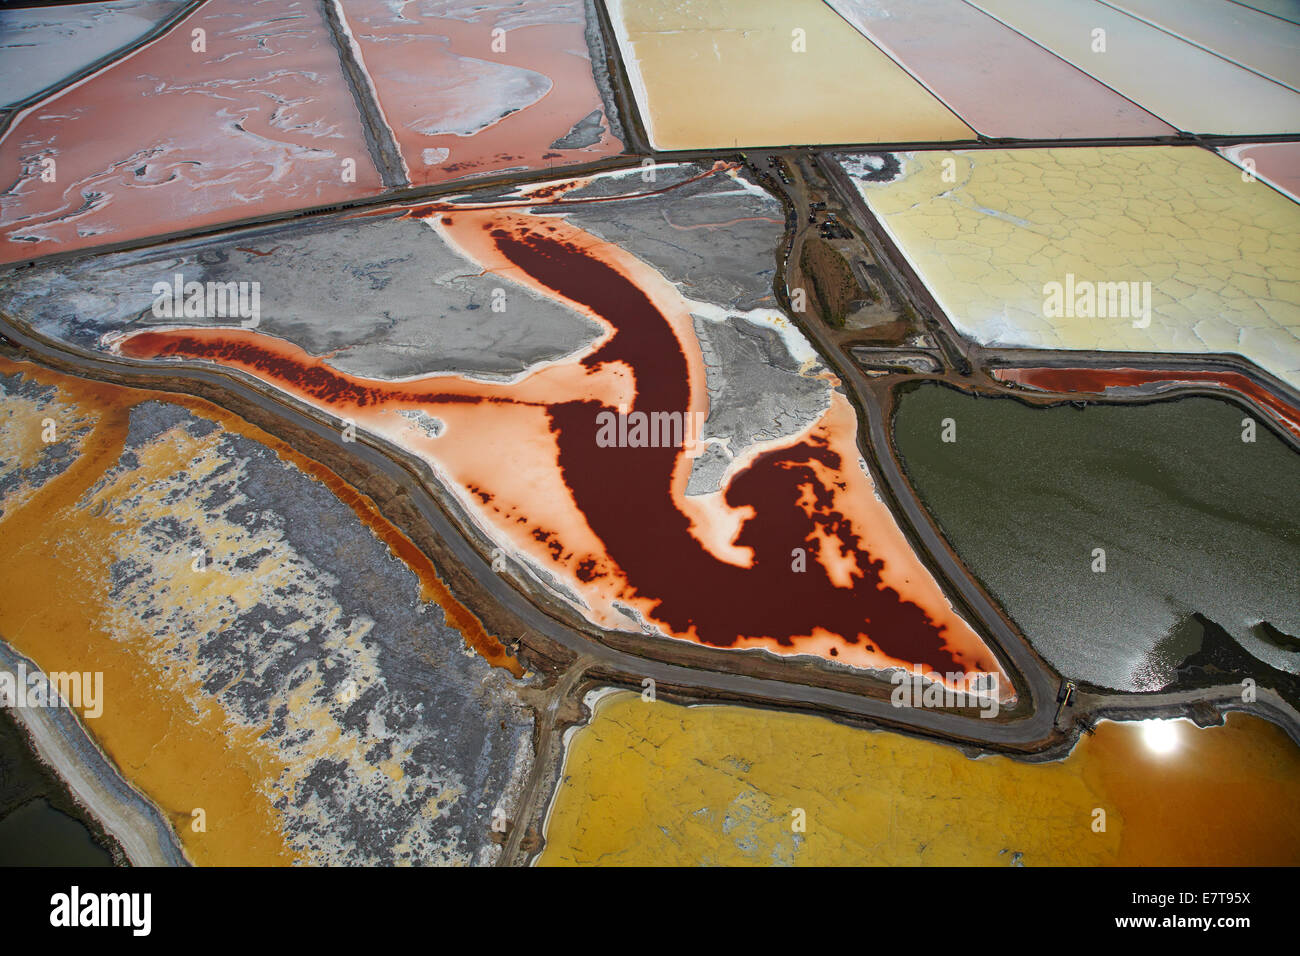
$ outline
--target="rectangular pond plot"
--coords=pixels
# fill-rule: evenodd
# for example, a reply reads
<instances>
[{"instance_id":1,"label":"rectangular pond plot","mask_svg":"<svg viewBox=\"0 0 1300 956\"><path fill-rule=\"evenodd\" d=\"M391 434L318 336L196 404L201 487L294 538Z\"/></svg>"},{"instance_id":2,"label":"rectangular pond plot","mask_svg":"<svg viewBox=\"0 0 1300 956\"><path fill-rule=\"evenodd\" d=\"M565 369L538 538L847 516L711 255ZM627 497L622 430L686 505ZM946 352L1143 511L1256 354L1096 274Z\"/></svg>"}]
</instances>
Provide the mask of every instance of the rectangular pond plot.
<instances>
[{"instance_id":1,"label":"rectangular pond plot","mask_svg":"<svg viewBox=\"0 0 1300 956\"><path fill-rule=\"evenodd\" d=\"M1251 715L1231 713L1225 726L1199 729L1187 721L1103 722L1063 760L1032 764L997 755L972 760L952 746L887 732L868 732L809 715L734 706L684 706L661 701L649 707L635 693L603 691L587 695L594 715L568 738L561 780L549 809L539 865L742 866L961 866L1291 864L1300 852L1300 825L1291 809L1300 792L1300 752L1283 729ZM1096 807L1107 808L1108 826L1100 833L1091 827Z\"/></svg>"},{"instance_id":2,"label":"rectangular pond plot","mask_svg":"<svg viewBox=\"0 0 1300 956\"><path fill-rule=\"evenodd\" d=\"M0 200L0 262L11 262L57 252L147 237L351 199L379 192L382 188L334 42L318 5L276 0L210 0L161 36L80 83L20 113L0 142L0 177L12 185Z\"/></svg>"},{"instance_id":3,"label":"rectangular pond plot","mask_svg":"<svg viewBox=\"0 0 1300 956\"><path fill-rule=\"evenodd\" d=\"M1264 426L1244 427L1258 416L1227 400L1196 397L1147 404L1031 407L1013 398L992 399L929 383L902 393L894 421L894 442L912 486L967 567L982 581L1045 659L1065 677L1123 691L1153 691L1217 673L1219 683L1235 684L1248 675L1295 695L1300 658L1294 638L1300 633L1294 583L1300 575L1300 524L1295 491L1300 485L1300 456ZM952 442L943 441L943 422L953 422Z\"/></svg>"},{"instance_id":4,"label":"rectangular pond plot","mask_svg":"<svg viewBox=\"0 0 1300 956\"><path fill-rule=\"evenodd\" d=\"M1111 4L1142 20L1244 67L1296 90L1300 88L1300 26L1226 0L1110 0Z\"/></svg>"},{"instance_id":5,"label":"rectangular pond plot","mask_svg":"<svg viewBox=\"0 0 1300 956\"><path fill-rule=\"evenodd\" d=\"M1242 135L1292 132L1300 128L1300 94L1096 0L1060 0L1049 5L1035 0L968 0L976 6L1065 59L1182 131L1205 134Z\"/></svg>"},{"instance_id":6,"label":"rectangular pond plot","mask_svg":"<svg viewBox=\"0 0 1300 956\"><path fill-rule=\"evenodd\" d=\"M872 0L830 0L830 5L851 24L898 62L980 134L997 138L1052 139L1103 137L1144 137L1174 135L1174 129L1077 68L962 0L917 0L887 9Z\"/></svg>"},{"instance_id":7,"label":"rectangular pond plot","mask_svg":"<svg viewBox=\"0 0 1300 956\"><path fill-rule=\"evenodd\" d=\"M85 69L101 58L132 44L182 8L182 0L119 0L115 2L60 5L56 7L31 7L0 10L0 56L5 64L0 75L0 105L12 106Z\"/></svg>"},{"instance_id":8,"label":"rectangular pond plot","mask_svg":"<svg viewBox=\"0 0 1300 956\"><path fill-rule=\"evenodd\" d=\"M975 134L927 90L826 5L816 0L692 0L681 2L608 0L607 6L643 122L653 147L665 150L826 143L875 143L971 140Z\"/></svg>"},{"instance_id":9,"label":"rectangular pond plot","mask_svg":"<svg viewBox=\"0 0 1300 956\"><path fill-rule=\"evenodd\" d=\"M450 2L396 5L375 0L353 0L340 8L356 55L365 69L385 123L397 145L409 183L421 185L496 171L587 162L622 152L622 144L611 125L588 51L586 12L582 1L480 4L469 14L464 5Z\"/></svg>"},{"instance_id":10,"label":"rectangular pond plot","mask_svg":"<svg viewBox=\"0 0 1300 956\"><path fill-rule=\"evenodd\" d=\"M1236 353L1294 386L1300 380L1300 207L1261 181L1246 182L1240 170L1209 150L1157 146L901 153L901 172L886 182L866 158L843 159L861 194L961 333L990 346L1194 353Z\"/></svg>"}]
</instances>

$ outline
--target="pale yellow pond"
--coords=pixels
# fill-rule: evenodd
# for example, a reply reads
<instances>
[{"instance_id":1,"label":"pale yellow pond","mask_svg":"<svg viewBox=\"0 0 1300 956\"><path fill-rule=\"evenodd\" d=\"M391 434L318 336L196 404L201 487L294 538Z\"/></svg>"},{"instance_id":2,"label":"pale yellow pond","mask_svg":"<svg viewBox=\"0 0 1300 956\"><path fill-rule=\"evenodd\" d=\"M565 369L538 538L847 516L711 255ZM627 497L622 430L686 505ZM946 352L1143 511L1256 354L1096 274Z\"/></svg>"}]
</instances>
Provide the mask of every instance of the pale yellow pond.
<instances>
[{"instance_id":1,"label":"pale yellow pond","mask_svg":"<svg viewBox=\"0 0 1300 956\"><path fill-rule=\"evenodd\" d=\"M1293 386L1300 386L1300 206L1212 152L1198 148L1157 146L916 152L902 156L903 173L891 183L857 182L859 190L959 330L986 345L1046 348L1241 354ZM1126 311L1115 315L1103 283L1139 283ZM1073 315L1051 302L1052 283L1075 288ZM1090 285L1094 300L1090 309L1083 294Z\"/></svg>"},{"instance_id":2,"label":"pale yellow pond","mask_svg":"<svg viewBox=\"0 0 1300 956\"><path fill-rule=\"evenodd\" d=\"M734 706L684 707L621 691L599 698L591 723L574 732L547 822L541 865L1109 865L1295 864L1300 861L1300 820L1293 811L1300 794L1300 750L1279 727L1247 715L1231 714L1225 726L1201 730L1184 721L1143 724L1104 722L1063 761L1033 765L998 756L970 759L952 747L895 734L849 728L822 718Z\"/></svg>"},{"instance_id":3,"label":"pale yellow pond","mask_svg":"<svg viewBox=\"0 0 1300 956\"><path fill-rule=\"evenodd\" d=\"M608 0L607 5L640 112L653 146L663 150L833 143L887 143L970 140L976 135L918 82L820 0Z\"/></svg>"}]
</instances>

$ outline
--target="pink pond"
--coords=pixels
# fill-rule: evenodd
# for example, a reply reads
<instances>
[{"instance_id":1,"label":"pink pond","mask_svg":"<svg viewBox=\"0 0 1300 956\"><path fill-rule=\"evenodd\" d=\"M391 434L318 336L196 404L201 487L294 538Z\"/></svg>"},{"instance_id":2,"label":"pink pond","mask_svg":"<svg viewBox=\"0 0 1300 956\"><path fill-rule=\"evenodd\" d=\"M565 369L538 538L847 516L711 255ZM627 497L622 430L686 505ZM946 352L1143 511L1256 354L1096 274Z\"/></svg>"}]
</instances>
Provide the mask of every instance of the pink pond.
<instances>
[{"instance_id":1,"label":"pink pond","mask_svg":"<svg viewBox=\"0 0 1300 956\"><path fill-rule=\"evenodd\" d=\"M1293 199L1300 201L1300 142L1277 142L1279 143L1249 144L1222 149L1223 154L1240 166L1251 162L1255 176L1285 192Z\"/></svg>"},{"instance_id":2,"label":"pink pond","mask_svg":"<svg viewBox=\"0 0 1300 956\"><path fill-rule=\"evenodd\" d=\"M1170 126L1069 63L962 0L913 0L889 5L888 12L875 0L829 0L830 6L859 31L886 52L979 133L996 138L1048 139L1170 136L1176 133Z\"/></svg>"},{"instance_id":3,"label":"pink pond","mask_svg":"<svg viewBox=\"0 0 1300 956\"><path fill-rule=\"evenodd\" d=\"M320 5L306 0L210 0L163 35L93 75L21 113L0 143L0 180L14 184L0 199L0 263L336 202L379 192L382 187L363 134L361 121ZM355 161L355 176L349 181L348 159Z\"/></svg>"},{"instance_id":4,"label":"pink pond","mask_svg":"<svg viewBox=\"0 0 1300 956\"><path fill-rule=\"evenodd\" d=\"M399 149L411 184L422 185L507 169L573 165L620 153L623 145L609 133L586 45L584 5L579 0L521 3L414 2L394 5L383 0L354 0L343 8L354 47L371 79L373 91ZM588 135L565 140L572 129L594 113Z\"/></svg>"}]
</instances>

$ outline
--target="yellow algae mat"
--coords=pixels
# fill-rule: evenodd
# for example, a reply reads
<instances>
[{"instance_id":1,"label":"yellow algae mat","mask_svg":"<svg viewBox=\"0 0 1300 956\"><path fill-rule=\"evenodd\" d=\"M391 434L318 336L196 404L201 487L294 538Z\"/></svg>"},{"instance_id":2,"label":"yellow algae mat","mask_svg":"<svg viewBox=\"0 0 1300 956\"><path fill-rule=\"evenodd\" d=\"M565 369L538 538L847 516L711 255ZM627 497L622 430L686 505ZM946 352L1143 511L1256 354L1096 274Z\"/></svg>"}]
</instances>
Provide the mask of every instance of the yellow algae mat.
<instances>
[{"instance_id":1,"label":"yellow algae mat","mask_svg":"<svg viewBox=\"0 0 1300 956\"><path fill-rule=\"evenodd\" d=\"M953 747L896 734L854 729L812 716L734 706L685 707L622 691L599 699L592 722L574 732L546 827L546 843L540 864L708 865L1103 865L1293 864L1300 855L1300 822L1292 810L1300 794L1300 750L1281 729L1258 718L1234 713L1224 727L1199 730L1185 720L1159 725L1173 737L1171 752L1153 750L1144 725L1104 722L1062 762L1030 765L1003 757L969 758Z\"/></svg>"}]
</instances>

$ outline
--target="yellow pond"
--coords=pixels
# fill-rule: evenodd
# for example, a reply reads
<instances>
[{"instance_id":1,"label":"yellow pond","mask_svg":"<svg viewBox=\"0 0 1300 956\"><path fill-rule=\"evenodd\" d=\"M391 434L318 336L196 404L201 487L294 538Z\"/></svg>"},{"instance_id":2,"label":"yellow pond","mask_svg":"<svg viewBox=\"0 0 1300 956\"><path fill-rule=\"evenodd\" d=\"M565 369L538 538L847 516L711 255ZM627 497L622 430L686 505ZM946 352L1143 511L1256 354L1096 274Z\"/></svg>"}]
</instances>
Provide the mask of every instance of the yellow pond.
<instances>
[{"instance_id":1,"label":"yellow pond","mask_svg":"<svg viewBox=\"0 0 1300 956\"><path fill-rule=\"evenodd\" d=\"M895 734L854 729L812 716L731 706L685 707L621 692L599 698L592 722L572 734L562 781L548 816L542 864L703 865L1107 865L1295 864L1300 861L1300 822L1293 809L1300 796L1300 750L1278 727L1257 718L1233 714L1224 727L1199 730L1186 721L1133 724L1103 723L1062 762L1029 765L1003 757L968 758L952 747Z\"/></svg>"},{"instance_id":2,"label":"yellow pond","mask_svg":"<svg viewBox=\"0 0 1300 956\"><path fill-rule=\"evenodd\" d=\"M607 4L639 110L654 148L666 150L827 143L885 143L972 140L976 134L912 77L820 0L608 0Z\"/></svg>"}]
</instances>

